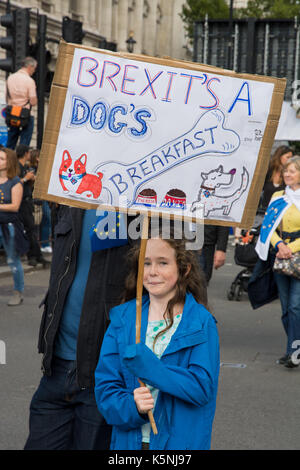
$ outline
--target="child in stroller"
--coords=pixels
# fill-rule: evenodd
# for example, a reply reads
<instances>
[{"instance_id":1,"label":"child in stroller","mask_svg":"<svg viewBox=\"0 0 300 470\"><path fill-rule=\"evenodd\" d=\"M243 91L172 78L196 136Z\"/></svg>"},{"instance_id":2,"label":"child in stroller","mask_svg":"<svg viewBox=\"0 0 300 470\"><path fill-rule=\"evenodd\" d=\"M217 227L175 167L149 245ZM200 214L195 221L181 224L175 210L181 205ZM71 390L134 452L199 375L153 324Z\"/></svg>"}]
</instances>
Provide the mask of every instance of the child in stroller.
<instances>
[{"instance_id":1,"label":"child in stroller","mask_svg":"<svg viewBox=\"0 0 300 470\"><path fill-rule=\"evenodd\" d=\"M255 218L253 226L249 231L243 230L241 232L240 242L235 245L234 260L237 265L245 267L237 275L232 283L230 288L227 292L227 297L229 301L233 300L240 301L242 296L243 292L247 292L248 282L252 274L252 272L258 258L255 249L256 243L259 236L261 224L264 216L264 211L258 211Z\"/></svg>"}]
</instances>

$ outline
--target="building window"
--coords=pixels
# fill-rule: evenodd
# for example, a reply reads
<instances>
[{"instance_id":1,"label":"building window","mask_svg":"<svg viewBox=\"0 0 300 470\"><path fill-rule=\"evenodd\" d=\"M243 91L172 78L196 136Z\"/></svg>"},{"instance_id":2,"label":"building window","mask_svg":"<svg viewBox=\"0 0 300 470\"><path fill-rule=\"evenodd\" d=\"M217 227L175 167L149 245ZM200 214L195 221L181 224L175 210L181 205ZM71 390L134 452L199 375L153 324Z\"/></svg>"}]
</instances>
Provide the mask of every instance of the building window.
<instances>
[{"instance_id":1,"label":"building window","mask_svg":"<svg viewBox=\"0 0 300 470\"><path fill-rule=\"evenodd\" d=\"M53 1L49 0L41 0L41 8L44 12L48 13L52 13L54 10L54 6Z\"/></svg>"}]
</instances>

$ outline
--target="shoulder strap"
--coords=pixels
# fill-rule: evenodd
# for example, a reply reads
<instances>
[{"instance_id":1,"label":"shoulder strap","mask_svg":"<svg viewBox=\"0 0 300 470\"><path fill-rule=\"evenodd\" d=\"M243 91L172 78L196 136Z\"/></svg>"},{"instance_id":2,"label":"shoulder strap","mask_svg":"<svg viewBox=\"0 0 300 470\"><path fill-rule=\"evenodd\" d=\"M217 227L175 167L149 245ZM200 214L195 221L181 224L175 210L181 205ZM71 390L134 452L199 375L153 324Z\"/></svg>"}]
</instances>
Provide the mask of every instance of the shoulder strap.
<instances>
[{"instance_id":1,"label":"shoulder strap","mask_svg":"<svg viewBox=\"0 0 300 470\"><path fill-rule=\"evenodd\" d=\"M11 98L8 86L7 81L6 83L6 89L8 98L10 98L11 100Z\"/></svg>"},{"instance_id":2,"label":"shoulder strap","mask_svg":"<svg viewBox=\"0 0 300 470\"><path fill-rule=\"evenodd\" d=\"M282 233L283 232L282 227L283 226L282 219L281 220L279 226L280 235L281 239L283 238ZM282 196L286 195L285 194L285 190L284 188Z\"/></svg>"}]
</instances>

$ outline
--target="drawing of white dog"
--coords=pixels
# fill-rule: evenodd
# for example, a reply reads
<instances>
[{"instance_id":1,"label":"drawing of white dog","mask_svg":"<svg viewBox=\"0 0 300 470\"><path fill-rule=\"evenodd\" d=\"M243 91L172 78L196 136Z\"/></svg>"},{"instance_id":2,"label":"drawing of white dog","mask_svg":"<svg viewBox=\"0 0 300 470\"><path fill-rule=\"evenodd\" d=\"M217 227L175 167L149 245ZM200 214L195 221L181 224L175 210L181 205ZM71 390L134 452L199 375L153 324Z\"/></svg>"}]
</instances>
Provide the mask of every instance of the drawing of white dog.
<instances>
[{"instance_id":1,"label":"drawing of white dog","mask_svg":"<svg viewBox=\"0 0 300 470\"><path fill-rule=\"evenodd\" d=\"M228 190L225 195L223 190L227 190L232 186L236 187L236 177L235 179L236 172L235 168L231 169L228 173L224 172L223 166L221 165L216 169L211 170L207 173L201 172L202 182L198 196L198 199L192 203L191 212L194 212L196 209L204 207L204 217L207 217L210 212L217 210L223 209L223 215L229 215L232 207L233 203L239 199L248 187L249 179L249 175L245 167L243 167L240 184L238 188L228 195Z\"/></svg>"}]
</instances>

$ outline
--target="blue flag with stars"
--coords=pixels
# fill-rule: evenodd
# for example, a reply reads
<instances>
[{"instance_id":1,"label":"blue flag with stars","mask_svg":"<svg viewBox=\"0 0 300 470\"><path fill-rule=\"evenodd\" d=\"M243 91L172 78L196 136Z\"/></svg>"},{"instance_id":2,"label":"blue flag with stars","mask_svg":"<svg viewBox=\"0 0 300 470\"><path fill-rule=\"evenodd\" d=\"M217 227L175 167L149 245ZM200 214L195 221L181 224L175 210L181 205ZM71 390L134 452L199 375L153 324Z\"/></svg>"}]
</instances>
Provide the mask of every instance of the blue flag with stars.
<instances>
[{"instance_id":1,"label":"blue flag with stars","mask_svg":"<svg viewBox=\"0 0 300 470\"><path fill-rule=\"evenodd\" d=\"M291 204L282 197L278 197L271 202L268 207L264 217L260 231L260 236L256 246L256 250L258 254L261 259L265 260L267 259L270 242L273 233L279 224L282 218L285 211Z\"/></svg>"},{"instance_id":2,"label":"blue flag with stars","mask_svg":"<svg viewBox=\"0 0 300 470\"><path fill-rule=\"evenodd\" d=\"M92 252L122 246L128 244L127 229L126 218L124 214L116 212L110 211L103 211L97 218L96 223L91 227L89 235L90 235L91 245Z\"/></svg>"},{"instance_id":3,"label":"blue flag with stars","mask_svg":"<svg viewBox=\"0 0 300 470\"><path fill-rule=\"evenodd\" d=\"M279 216L281 215L282 211L288 204L284 199L285 198L280 198L273 201L268 207L265 216L263 220L261 229L260 236L262 242L265 243L268 237L268 236L274 225Z\"/></svg>"}]
</instances>

